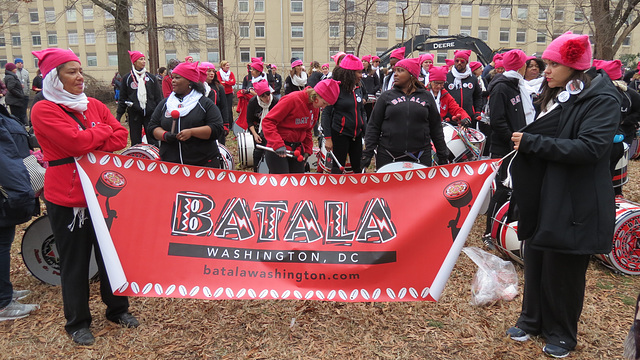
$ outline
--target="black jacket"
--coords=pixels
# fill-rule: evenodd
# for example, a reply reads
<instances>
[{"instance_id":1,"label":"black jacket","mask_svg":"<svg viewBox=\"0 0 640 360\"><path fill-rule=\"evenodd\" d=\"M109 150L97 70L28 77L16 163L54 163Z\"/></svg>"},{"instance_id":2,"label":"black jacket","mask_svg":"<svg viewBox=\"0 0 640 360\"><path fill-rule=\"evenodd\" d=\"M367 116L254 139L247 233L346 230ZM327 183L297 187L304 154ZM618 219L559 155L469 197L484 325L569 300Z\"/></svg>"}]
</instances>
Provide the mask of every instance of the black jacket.
<instances>
[{"instance_id":1,"label":"black jacket","mask_svg":"<svg viewBox=\"0 0 640 360\"><path fill-rule=\"evenodd\" d=\"M341 91L335 104L325 108L321 115L322 127L325 138L331 138L332 134L332 130L337 133L352 138L359 136L363 132L365 125L363 116L364 112L363 93L362 88L358 87L353 91L349 92Z\"/></svg>"},{"instance_id":2,"label":"black jacket","mask_svg":"<svg viewBox=\"0 0 640 360\"><path fill-rule=\"evenodd\" d=\"M620 95L610 80L599 72L589 87L563 103L525 128L518 152L512 163L513 192L512 201L519 209L518 235L520 239L526 239L533 248L573 254L595 254L610 253L615 221L615 204L609 164L610 153L614 135L620 121Z\"/></svg>"},{"instance_id":3,"label":"black jacket","mask_svg":"<svg viewBox=\"0 0 640 360\"><path fill-rule=\"evenodd\" d=\"M273 73L273 75L270 71L267 75L267 79L269 84L273 90L275 95L279 95L281 94L282 84L282 79L281 75L277 73Z\"/></svg>"},{"instance_id":4,"label":"black jacket","mask_svg":"<svg viewBox=\"0 0 640 360\"><path fill-rule=\"evenodd\" d=\"M376 73L374 71L373 75L368 75L370 74L363 73L362 81L364 89L363 93L365 94L365 100L367 99L367 95L372 94L370 95L375 95L377 91L381 89L382 84Z\"/></svg>"},{"instance_id":5,"label":"black jacket","mask_svg":"<svg viewBox=\"0 0 640 360\"><path fill-rule=\"evenodd\" d=\"M519 83L518 79L510 78L504 76L500 74L494 78L489 87L489 112L491 115L491 127L492 131L490 149L492 156L502 157L514 149L511 140L512 133L520 130L526 126L526 121L523 106L520 96Z\"/></svg>"},{"instance_id":6,"label":"black jacket","mask_svg":"<svg viewBox=\"0 0 640 360\"><path fill-rule=\"evenodd\" d=\"M220 84L215 85L209 84L211 89L207 98L211 99L221 112L223 119L223 123L226 127L228 129L230 123L228 117L227 110L226 112L227 101L223 86Z\"/></svg>"},{"instance_id":7,"label":"black jacket","mask_svg":"<svg viewBox=\"0 0 640 360\"><path fill-rule=\"evenodd\" d=\"M382 93L378 99L366 128L364 157L372 158L374 152L379 146L386 149L395 154L402 154L406 151L414 152L431 149L431 140L436 148L438 158L441 163L448 163L448 150L444 138L440 115L433 97L426 89L420 88L410 95L406 95L396 87Z\"/></svg>"},{"instance_id":8,"label":"black jacket","mask_svg":"<svg viewBox=\"0 0 640 360\"><path fill-rule=\"evenodd\" d=\"M285 89L284 94L286 95L295 91L299 91L304 90L304 88L307 86L297 86L292 83L292 79L291 76L287 76L287 78L285 80Z\"/></svg>"},{"instance_id":9,"label":"black jacket","mask_svg":"<svg viewBox=\"0 0 640 360\"><path fill-rule=\"evenodd\" d=\"M260 117L262 110L258 103L258 97L254 95L249 101L247 107L247 121L248 127L253 126L255 127L256 132L259 132L259 126L262 120ZM269 107L269 111L277 104L278 100L274 97Z\"/></svg>"},{"instance_id":10,"label":"black jacket","mask_svg":"<svg viewBox=\"0 0 640 360\"><path fill-rule=\"evenodd\" d=\"M4 81L7 88L7 93L5 99L7 105L18 106L24 106L24 99L25 97L23 91L22 84L16 74L10 71L5 70L5 76Z\"/></svg>"},{"instance_id":11,"label":"black jacket","mask_svg":"<svg viewBox=\"0 0 640 360\"><path fill-rule=\"evenodd\" d=\"M314 87L321 79L323 75L323 73L322 72L318 70L319 71L313 71L308 77L307 82L307 86Z\"/></svg>"},{"instance_id":12,"label":"black jacket","mask_svg":"<svg viewBox=\"0 0 640 360\"><path fill-rule=\"evenodd\" d=\"M147 72L145 74L147 97L146 109L143 110L140 105L137 95L137 88L138 84L134 81L135 78L130 71L122 80L116 117L119 120L128 108L128 111L134 111L138 113L144 113L147 118L153 113L157 106L163 99L161 88L161 84L158 80L157 77ZM128 101L134 104L129 109L126 103Z\"/></svg>"},{"instance_id":13,"label":"black jacket","mask_svg":"<svg viewBox=\"0 0 640 360\"><path fill-rule=\"evenodd\" d=\"M461 80L462 88L456 88L454 84L455 78L451 72L448 72L445 87L456 101L472 118L475 124L476 114L482 112L482 90L478 83L478 79L473 75Z\"/></svg>"}]
</instances>

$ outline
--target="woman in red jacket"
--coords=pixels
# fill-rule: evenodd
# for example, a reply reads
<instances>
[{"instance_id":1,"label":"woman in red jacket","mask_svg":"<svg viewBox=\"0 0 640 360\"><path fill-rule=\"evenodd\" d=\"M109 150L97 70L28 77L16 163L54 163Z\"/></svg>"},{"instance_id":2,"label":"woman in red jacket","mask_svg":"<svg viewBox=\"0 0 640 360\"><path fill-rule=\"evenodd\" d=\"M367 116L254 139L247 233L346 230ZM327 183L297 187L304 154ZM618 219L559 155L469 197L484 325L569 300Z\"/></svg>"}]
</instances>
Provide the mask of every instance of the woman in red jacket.
<instances>
[{"instance_id":1,"label":"woman in red jacket","mask_svg":"<svg viewBox=\"0 0 640 360\"><path fill-rule=\"evenodd\" d=\"M452 119L445 119L449 122L454 122L453 125L458 125L467 126L471 124L470 117L464 109L459 106L455 100L444 88L446 77L448 70L447 66L439 67L432 66L429 72L429 90L434 97L438 106L441 117L444 121L447 114L452 114L456 120Z\"/></svg>"},{"instance_id":2,"label":"woman in red jacket","mask_svg":"<svg viewBox=\"0 0 640 360\"><path fill-rule=\"evenodd\" d=\"M319 110L336 102L340 91L339 82L332 79L327 79L319 82L315 88L308 87L301 91L297 91L285 96L273 107L262 121L263 133L269 147L276 150L265 154L265 159L271 174L304 173L304 162L300 162L294 157L287 157L287 150L294 152L298 150L306 159L312 152L313 145L312 130L319 117Z\"/></svg>"},{"instance_id":3,"label":"woman in red jacket","mask_svg":"<svg viewBox=\"0 0 640 360\"><path fill-rule=\"evenodd\" d=\"M87 277L92 247L99 248L73 157L84 155L93 150L114 151L124 148L127 144L128 132L115 118L107 107L99 101L84 94L84 80L79 59L71 50L50 48L31 53L39 59L39 67L44 75L42 92L45 98L34 105L31 114L34 131L49 166L45 175L44 196L59 256L64 313L67 321L65 328L74 342L83 345L91 345L95 340L90 330L91 316L88 303L90 291ZM114 295L109 282L100 251L95 251L100 277L100 294L106 306L106 319L127 327L137 327L140 323L128 312L129 304L127 297Z\"/></svg>"},{"instance_id":4,"label":"woman in red jacket","mask_svg":"<svg viewBox=\"0 0 640 360\"><path fill-rule=\"evenodd\" d=\"M225 90L226 102L227 106L225 111L227 112L226 117L228 120L229 125L229 129L232 129L234 121L233 116L233 110L232 112L234 95L233 87L236 83L236 79L234 73L230 70L230 66L229 62L225 60L220 63L220 68L218 72L218 77Z\"/></svg>"}]
</instances>

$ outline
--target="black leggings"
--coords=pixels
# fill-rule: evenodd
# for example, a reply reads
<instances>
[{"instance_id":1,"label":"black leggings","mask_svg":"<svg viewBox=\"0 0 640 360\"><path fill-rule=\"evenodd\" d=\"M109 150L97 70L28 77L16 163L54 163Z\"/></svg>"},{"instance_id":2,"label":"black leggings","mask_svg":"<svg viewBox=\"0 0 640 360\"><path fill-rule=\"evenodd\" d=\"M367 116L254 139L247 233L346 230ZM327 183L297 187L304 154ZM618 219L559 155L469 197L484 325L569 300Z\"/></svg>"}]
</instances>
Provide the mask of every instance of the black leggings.
<instances>
[{"instance_id":1,"label":"black leggings","mask_svg":"<svg viewBox=\"0 0 640 360\"><path fill-rule=\"evenodd\" d=\"M333 153L342 166L345 166L347 155L349 155L350 163L354 173L361 173L362 141L362 135L358 135L357 137L350 137L342 135L332 130ZM334 174L343 174L336 162L332 160L333 164L331 171Z\"/></svg>"},{"instance_id":2,"label":"black leggings","mask_svg":"<svg viewBox=\"0 0 640 360\"><path fill-rule=\"evenodd\" d=\"M274 153L268 150L265 154L265 160L268 166L270 174L279 174L300 173L304 173L305 162L298 162L296 158L286 157L283 158Z\"/></svg>"}]
</instances>

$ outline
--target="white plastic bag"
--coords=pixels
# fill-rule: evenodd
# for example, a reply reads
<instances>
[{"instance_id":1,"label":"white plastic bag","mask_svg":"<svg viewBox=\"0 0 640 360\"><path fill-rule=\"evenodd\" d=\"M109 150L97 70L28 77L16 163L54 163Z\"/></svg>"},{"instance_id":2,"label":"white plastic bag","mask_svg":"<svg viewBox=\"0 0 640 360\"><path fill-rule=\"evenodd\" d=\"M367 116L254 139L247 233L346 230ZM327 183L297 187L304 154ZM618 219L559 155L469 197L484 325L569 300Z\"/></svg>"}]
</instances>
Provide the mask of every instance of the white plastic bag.
<instances>
[{"instance_id":1,"label":"white plastic bag","mask_svg":"<svg viewBox=\"0 0 640 360\"><path fill-rule=\"evenodd\" d=\"M464 247L463 251L479 268L473 279L471 287L472 297L470 303L477 306L492 304L500 300L513 300L518 293L518 277L513 263L501 259L476 247Z\"/></svg>"}]
</instances>

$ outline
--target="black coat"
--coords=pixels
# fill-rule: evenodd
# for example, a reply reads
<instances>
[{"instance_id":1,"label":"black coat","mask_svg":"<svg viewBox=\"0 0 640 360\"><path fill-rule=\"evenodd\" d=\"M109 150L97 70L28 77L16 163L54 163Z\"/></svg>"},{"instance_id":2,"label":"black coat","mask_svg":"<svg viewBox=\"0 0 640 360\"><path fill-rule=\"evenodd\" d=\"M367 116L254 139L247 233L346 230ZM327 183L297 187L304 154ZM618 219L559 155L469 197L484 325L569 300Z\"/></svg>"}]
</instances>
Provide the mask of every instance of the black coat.
<instances>
[{"instance_id":1,"label":"black coat","mask_svg":"<svg viewBox=\"0 0 640 360\"><path fill-rule=\"evenodd\" d=\"M131 72L125 75L122 81L116 117L119 120L127 109L126 101L128 101L134 104L128 108L128 111L134 111L138 113L145 113L146 117L150 117L156 108L156 107L164 98L161 89L161 84L158 80L157 77L148 72L145 73L146 89L147 95L146 112L144 112L140 105L137 94L137 85Z\"/></svg>"},{"instance_id":2,"label":"black coat","mask_svg":"<svg viewBox=\"0 0 640 360\"><path fill-rule=\"evenodd\" d=\"M5 76L4 81L7 88L7 93L5 99L7 105L18 106L24 106L24 100L25 96L23 92L22 84L16 74L10 71L5 70Z\"/></svg>"},{"instance_id":3,"label":"black coat","mask_svg":"<svg viewBox=\"0 0 640 360\"><path fill-rule=\"evenodd\" d=\"M591 86L574 96L525 128L518 152L512 164L513 190L512 201L519 209L518 235L520 239L526 239L533 248L573 254L588 254L609 253L612 247L615 218L615 204L609 164L610 153L614 135L620 121L620 95L609 79L600 73L593 79Z\"/></svg>"},{"instance_id":4,"label":"black coat","mask_svg":"<svg viewBox=\"0 0 640 360\"><path fill-rule=\"evenodd\" d=\"M318 70L319 71L314 71L308 76L307 85L307 86L314 87L316 86L319 81L321 81L323 74L322 72Z\"/></svg>"},{"instance_id":5,"label":"black coat","mask_svg":"<svg viewBox=\"0 0 640 360\"><path fill-rule=\"evenodd\" d=\"M364 110L363 93L362 88L358 87L353 91L349 92L341 91L335 104L326 107L322 113L321 118L322 127L325 138L331 138L332 134L332 130L337 133L352 138L356 137L362 133L365 127L364 117L363 119Z\"/></svg>"},{"instance_id":6,"label":"black coat","mask_svg":"<svg viewBox=\"0 0 640 360\"><path fill-rule=\"evenodd\" d=\"M249 101L247 107L247 121L248 127L253 126L255 127L256 132L259 132L259 126L262 120L260 117L262 113L262 108L258 103L258 97L254 95ZM274 97L269 107L270 111L279 101Z\"/></svg>"},{"instance_id":7,"label":"black coat","mask_svg":"<svg viewBox=\"0 0 640 360\"><path fill-rule=\"evenodd\" d=\"M490 154L501 157L509 153L513 148L513 144L511 140L512 133L521 129L526 126L526 121L523 106L520 97L519 83L518 79L509 78L499 74L491 83L488 90L490 94L489 101L489 111L491 118L491 130L492 128Z\"/></svg>"},{"instance_id":8,"label":"black coat","mask_svg":"<svg viewBox=\"0 0 640 360\"><path fill-rule=\"evenodd\" d=\"M472 117L472 120L475 125L476 115L482 111L482 90L478 83L478 79L473 75L470 75L466 78L461 80L462 88L456 89L454 84L455 78L451 72L449 72L446 79L445 88L462 108Z\"/></svg>"}]
</instances>

